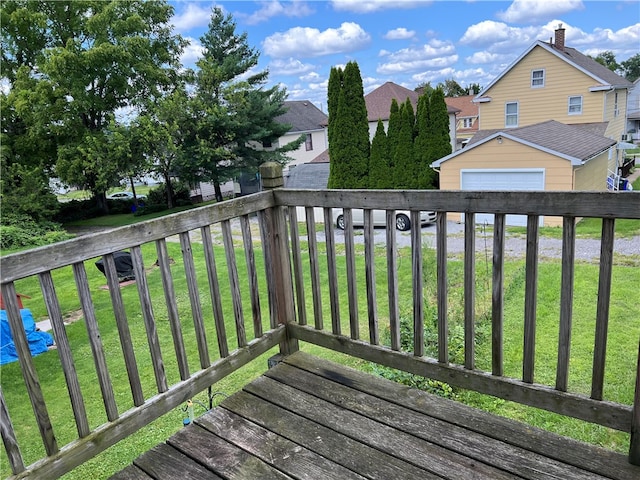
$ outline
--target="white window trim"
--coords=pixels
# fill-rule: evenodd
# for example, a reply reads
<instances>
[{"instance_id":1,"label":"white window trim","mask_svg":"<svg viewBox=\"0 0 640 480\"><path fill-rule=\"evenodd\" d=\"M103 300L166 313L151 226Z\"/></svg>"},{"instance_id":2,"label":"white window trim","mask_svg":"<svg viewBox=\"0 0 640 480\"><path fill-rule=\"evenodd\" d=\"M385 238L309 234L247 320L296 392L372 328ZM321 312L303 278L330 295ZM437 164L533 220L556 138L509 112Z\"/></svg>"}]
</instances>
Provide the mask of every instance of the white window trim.
<instances>
[{"instance_id":1,"label":"white window trim","mask_svg":"<svg viewBox=\"0 0 640 480\"><path fill-rule=\"evenodd\" d=\"M517 128L519 124L519 102L517 101L508 101L510 102L505 102L504 112L505 116L505 128ZM517 105L516 106L516 114L515 112L516 121L515 125L508 125L507 122L508 115L515 115L513 114L508 114L507 111L507 106L513 104Z\"/></svg>"},{"instance_id":2,"label":"white window trim","mask_svg":"<svg viewBox=\"0 0 640 480\"><path fill-rule=\"evenodd\" d=\"M583 111L583 96L581 95L574 95L568 97L568 115L582 115ZM571 99L575 99L573 98L579 98L580 100L580 111L578 112L572 112L571 109Z\"/></svg>"},{"instance_id":3,"label":"white window trim","mask_svg":"<svg viewBox=\"0 0 640 480\"><path fill-rule=\"evenodd\" d=\"M542 88L545 86L546 80L546 73L545 69L535 69L531 71L530 84L531 88ZM540 85L534 85L534 73L536 73L537 72L542 72L542 78L541 76L542 84ZM535 80L540 80L540 78L535 78Z\"/></svg>"}]
</instances>

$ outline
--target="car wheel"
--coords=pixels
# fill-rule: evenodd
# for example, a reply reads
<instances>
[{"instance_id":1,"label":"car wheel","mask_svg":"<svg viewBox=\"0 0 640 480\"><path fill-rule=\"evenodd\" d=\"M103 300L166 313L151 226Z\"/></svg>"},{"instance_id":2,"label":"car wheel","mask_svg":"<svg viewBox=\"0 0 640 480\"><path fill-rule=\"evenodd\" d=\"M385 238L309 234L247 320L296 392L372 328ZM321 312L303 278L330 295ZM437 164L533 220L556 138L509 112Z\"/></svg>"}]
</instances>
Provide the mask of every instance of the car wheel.
<instances>
[{"instance_id":1,"label":"car wheel","mask_svg":"<svg viewBox=\"0 0 640 480\"><path fill-rule=\"evenodd\" d=\"M344 230L345 228L345 224L344 217L342 214L337 217L336 224L337 228Z\"/></svg>"},{"instance_id":2,"label":"car wheel","mask_svg":"<svg viewBox=\"0 0 640 480\"><path fill-rule=\"evenodd\" d=\"M404 231L406 231L410 229L411 224L410 220L406 215L402 214L398 214L396 217L396 226L397 230Z\"/></svg>"}]
</instances>

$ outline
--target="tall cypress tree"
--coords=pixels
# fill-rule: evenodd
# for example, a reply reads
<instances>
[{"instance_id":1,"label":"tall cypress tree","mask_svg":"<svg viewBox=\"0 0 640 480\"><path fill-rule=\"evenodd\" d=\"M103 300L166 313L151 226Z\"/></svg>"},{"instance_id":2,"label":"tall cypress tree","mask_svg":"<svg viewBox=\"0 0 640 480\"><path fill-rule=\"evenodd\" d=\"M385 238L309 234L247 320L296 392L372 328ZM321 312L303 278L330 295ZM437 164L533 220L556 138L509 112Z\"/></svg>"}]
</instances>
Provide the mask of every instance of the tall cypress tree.
<instances>
[{"instance_id":1,"label":"tall cypress tree","mask_svg":"<svg viewBox=\"0 0 640 480\"><path fill-rule=\"evenodd\" d=\"M430 110L429 129L430 133L429 146L429 164L451 153L452 152L451 143L449 132L449 118L445 101L444 93L441 88L436 88L432 94L430 100Z\"/></svg>"},{"instance_id":2,"label":"tall cypress tree","mask_svg":"<svg viewBox=\"0 0 640 480\"><path fill-rule=\"evenodd\" d=\"M332 128L332 135L330 147L330 165L329 188L366 188L368 183L367 179L370 147L367 115L361 76L359 68L356 62L350 62L346 65L343 75L342 87L340 91L336 118Z\"/></svg>"},{"instance_id":3,"label":"tall cypress tree","mask_svg":"<svg viewBox=\"0 0 640 480\"><path fill-rule=\"evenodd\" d=\"M387 136L385 132L382 120L378 120L376 132L372 140L369 165L369 188L374 189L385 189L392 188L392 178L389 169L389 157Z\"/></svg>"},{"instance_id":4,"label":"tall cypress tree","mask_svg":"<svg viewBox=\"0 0 640 480\"><path fill-rule=\"evenodd\" d=\"M398 141L397 138L401 123L400 114L400 109L397 101L394 97L391 103L388 128L387 129L387 134L389 149L389 160L390 168L393 169L393 160Z\"/></svg>"},{"instance_id":5,"label":"tall cypress tree","mask_svg":"<svg viewBox=\"0 0 640 480\"><path fill-rule=\"evenodd\" d=\"M413 156L413 131L412 116L413 110L409 100L400 106L400 127L398 131L397 143L393 158L395 183L394 188L399 189L405 189L412 188L414 181L414 166L415 164Z\"/></svg>"},{"instance_id":6,"label":"tall cypress tree","mask_svg":"<svg viewBox=\"0 0 640 480\"><path fill-rule=\"evenodd\" d=\"M343 70L338 67L332 67L330 73L328 84L327 100L328 114L328 140L330 150L333 140L333 134L336 128L334 128L338 110L338 105L340 93L342 86Z\"/></svg>"},{"instance_id":7,"label":"tall cypress tree","mask_svg":"<svg viewBox=\"0 0 640 480\"><path fill-rule=\"evenodd\" d=\"M429 100L429 93L425 91L425 93L420 96L418 100L416 116L416 123L417 135L414 141L414 152L416 160L418 175L418 183L417 188L422 189L433 189L436 176L436 172L431 169L429 158L429 119L430 115Z\"/></svg>"}]
</instances>

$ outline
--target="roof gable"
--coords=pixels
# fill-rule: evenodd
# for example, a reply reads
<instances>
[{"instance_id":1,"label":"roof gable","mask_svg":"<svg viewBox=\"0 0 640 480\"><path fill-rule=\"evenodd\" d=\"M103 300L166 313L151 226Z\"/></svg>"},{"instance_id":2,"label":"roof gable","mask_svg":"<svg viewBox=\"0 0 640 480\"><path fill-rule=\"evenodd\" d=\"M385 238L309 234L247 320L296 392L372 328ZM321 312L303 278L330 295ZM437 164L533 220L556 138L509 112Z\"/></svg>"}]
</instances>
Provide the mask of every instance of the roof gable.
<instances>
[{"instance_id":1,"label":"roof gable","mask_svg":"<svg viewBox=\"0 0 640 480\"><path fill-rule=\"evenodd\" d=\"M565 47L561 50L552 44L541 41L536 41L519 56L504 70L495 78L474 98L474 102L482 102L487 93L498 81L504 77L533 50L537 47L541 48L564 61L569 65L590 77L594 80L594 86L628 88L632 86L631 82L609 70L609 69L575 49L570 47Z\"/></svg>"},{"instance_id":2,"label":"roof gable","mask_svg":"<svg viewBox=\"0 0 640 480\"><path fill-rule=\"evenodd\" d=\"M615 141L601 135L595 134L589 129L577 126L563 124L554 120L544 122L519 128L500 130L485 130L477 133L465 148L457 151L432 163L431 167L438 168L442 163L499 137L503 137L524 145L540 150L570 161L572 165L580 165L616 144Z\"/></svg>"},{"instance_id":3,"label":"roof gable","mask_svg":"<svg viewBox=\"0 0 640 480\"><path fill-rule=\"evenodd\" d=\"M369 122L376 122L379 120L389 120L390 111L393 98L400 104L405 102L409 98L415 111L420 94L414 91L399 85L392 82L386 82L386 83L367 94L364 98ZM447 105L447 110L449 114L456 114L460 109Z\"/></svg>"},{"instance_id":4,"label":"roof gable","mask_svg":"<svg viewBox=\"0 0 640 480\"><path fill-rule=\"evenodd\" d=\"M327 115L320 110L311 101L284 101L284 107L287 111L282 115L275 117L275 121L282 124L291 124L290 133L305 132L320 130L327 125L328 119Z\"/></svg>"}]
</instances>

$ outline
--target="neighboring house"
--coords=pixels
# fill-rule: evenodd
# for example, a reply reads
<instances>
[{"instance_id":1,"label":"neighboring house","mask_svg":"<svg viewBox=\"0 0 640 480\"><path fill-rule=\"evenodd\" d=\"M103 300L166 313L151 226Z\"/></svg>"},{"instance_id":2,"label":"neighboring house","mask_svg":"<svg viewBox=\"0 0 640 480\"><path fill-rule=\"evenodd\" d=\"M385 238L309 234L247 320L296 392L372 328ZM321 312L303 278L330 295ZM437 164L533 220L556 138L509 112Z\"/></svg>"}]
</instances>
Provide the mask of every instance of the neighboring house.
<instances>
[{"instance_id":1,"label":"neighboring house","mask_svg":"<svg viewBox=\"0 0 640 480\"><path fill-rule=\"evenodd\" d=\"M265 148L283 146L290 142L298 139L301 135L305 135L305 140L297 150L288 154L292 159L285 167L285 171L289 168L300 164L307 163L314 159L319 153L325 151L328 147L327 131L328 117L310 101L285 101L285 107L288 111L281 116L275 117L277 122L291 125L291 129L286 134L281 137L272 145L264 145Z\"/></svg>"},{"instance_id":2,"label":"neighboring house","mask_svg":"<svg viewBox=\"0 0 640 480\"><path fill-rule=\"evenodd\" d=\"M440 188L444 190L533 190L537 191L606 190L606 185L601 179L606 178L609 158L615 150L616 141L596 133L597 129L604 129L604 125L566 125L552 120L524 127L481 131L465 147L431 164L440 174ZM526 217L507 215L507 225L526 225ZM550 217L541 219L541 224L554 226L562 223L560 218ZM493 223L493 215L479 215L475 217L478 223ZM465 220L456 214L455 220Z\"/></svg>"},{"instance_id":3,"label":"neighboring house","mask_svg":"<svg viewBox=\"0 0 640 480\"><path fill-rule=\"evenodd\" d=\"M370 140L372 140L376 132L378 120L382 120L384 125L385 130L387 132L392 101L395 98L398 104L406 102L409 97L414 109L414 114L416 110L419 93L396 84L392 82L388 82L364 96L369 124ZM456 114L461 110L447 105L447 109L449 117L449 129L452 151L456 151Z\"/></svg>"},{"instance_id":4,"label":"neighboring house","mask_svg":"<svg viewBox=\"0 0 640 480\"><path fill-rule=\"evenodd\" d=\"M298 165L290 169L284 180L285 184L284 188L298 189L327 190L330 168L328 150L325 150L310 162ZM324 223L324 215L323 208L319 207L314 207L313 209L316 223ZM304 207L297 206L296 211L299 221L301 221L306 218L306 212Z\"/></svg>"},{"instance_id":5,"label":"neighboring house","mask_svg":"<svg viewBox=\"0 0 640 480\"><path fill-rule=\"evenodd\" d=\"M637 78L629 90L627 104L627 135L622 141L640 144L640 78Z\"/></svg>"},{"instance_id":6,"label":"neighboring house","mask_svg":"<svg viewBox=\"0 0 640 480\"><path fill-rule=\"evenodd\" d=\"M555 32L555 40L547 42L537 41L526 50L503 72L473 99L479 106L479 126L480 130L524 127L552 119L565 124L577 124L607 122L605 136L620 143L626 131L627 93L632 84L589 57L572 48L565 46L565 30L561 24ZM612 158L607 169L615 173L624 154L621 149Z\"/></svg>"},{"instance_id":7,"label":"neighboring house","mask_svg":"<svg viewBox=\"0 0 640 480\"><path fill-rule=\"evenodd\" d=\"M463 148L468 142L478 131L479 120L478 122L479 111L478 104L473 102L474 95L467 95L458 97L449 97L445 98L446 106L459 110L456 116L456 147L453 151Z\"/></svg>"}]
</instances>

